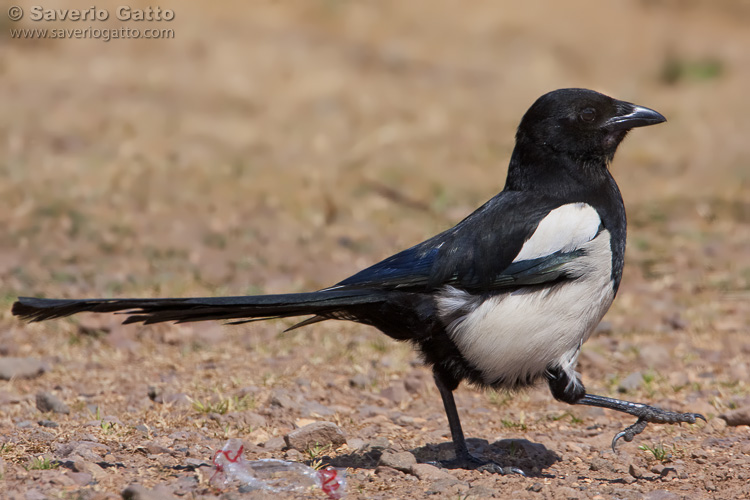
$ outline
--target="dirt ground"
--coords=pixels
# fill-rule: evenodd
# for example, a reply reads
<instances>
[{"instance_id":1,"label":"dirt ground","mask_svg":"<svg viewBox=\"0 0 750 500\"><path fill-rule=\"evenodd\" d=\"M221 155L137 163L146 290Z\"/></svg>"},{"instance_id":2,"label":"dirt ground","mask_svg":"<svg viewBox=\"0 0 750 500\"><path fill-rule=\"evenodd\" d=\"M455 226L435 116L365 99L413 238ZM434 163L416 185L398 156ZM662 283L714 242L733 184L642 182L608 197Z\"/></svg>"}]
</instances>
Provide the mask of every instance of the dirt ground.
<instances>
[{"instance_id":1,"label":"dirt ground","mask_svg":"<svg viewBox=\"0 0 750 500\"><path fill-rule=\"evenodd\" d=\"M10 37L10 28L88 27L92 22L11 22L0 12L0 227L0 365L15 357L34 373L0 381L0 497L25 500L118 498L126 487L137 482L150 492L132 498L264 498L266 494L211 487L211 457L229 437L244 440L247 459L278 458L347 468L347 498L677 499L682 498L750 499L750 425L729 425L721 416L750 406L750 3L743 0L664 0L620 2L499 2L395 1L201 2L187 0L159 5L174 10L176 19L136 26L174 29L174 40L21 40ZM205 296L305 291L321 288L454 224L502 188L516 125L526 108L544 92L569 85L589 88L660 110L669 123L631 133L612 165L627 205L630 225L625 273L619 295L596 335L584 347L579 368L589 391L706 415L708 424L650 427L612 453L610 438L633 420L609 411L564 406L543 387L512 396L462 386L455 394L472 451L524 470L528 477L455 470L418 474L383 465L383 453L409 451L422 463L450 457L450 438L440 399L428 373L411 350L364 326L332 321L283 334L287 321L242 325L122 326L115 316L87 316L27 325L9 315L15 297ZM283 435L314 420L333 422L345 432L348 443L338 448L284 449ZM43 393L51 393L70 413L39 410ZM46 2L48 8L90 7L72 0Z\"/></svg>"}]
</instances>

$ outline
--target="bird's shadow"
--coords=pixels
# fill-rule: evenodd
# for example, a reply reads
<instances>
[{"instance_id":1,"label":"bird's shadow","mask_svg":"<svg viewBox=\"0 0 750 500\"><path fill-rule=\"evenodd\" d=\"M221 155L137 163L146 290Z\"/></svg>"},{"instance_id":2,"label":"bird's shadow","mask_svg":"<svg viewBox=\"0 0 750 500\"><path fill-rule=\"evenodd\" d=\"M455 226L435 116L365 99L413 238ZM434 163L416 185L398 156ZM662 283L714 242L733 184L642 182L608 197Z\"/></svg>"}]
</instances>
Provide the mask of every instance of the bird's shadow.
<instances>
[{"instance_id":1,"label":"bird's shadow","mask_svg":"<svg viewBox=\"0 0 750 500\"><path fill-rule=\"evenodd\" d=\"M557 453L548 449L544 445L524 439L503 439L490 444L486 439L467 439L467 445L471 454L477 457L497 464L504 468L509 467L520 469L528 476L538 477L546 475L545 470L562 459ZM385 450L382 448L359 449L351 453L334 457L323 457L323 462L334 467L360 469L373 469L381 464L381 456ZM410 450L419 463L428 463L435 464L446 463L455 457L452 441L438 444L430 444Z\"/></svg>"}]
</instances>

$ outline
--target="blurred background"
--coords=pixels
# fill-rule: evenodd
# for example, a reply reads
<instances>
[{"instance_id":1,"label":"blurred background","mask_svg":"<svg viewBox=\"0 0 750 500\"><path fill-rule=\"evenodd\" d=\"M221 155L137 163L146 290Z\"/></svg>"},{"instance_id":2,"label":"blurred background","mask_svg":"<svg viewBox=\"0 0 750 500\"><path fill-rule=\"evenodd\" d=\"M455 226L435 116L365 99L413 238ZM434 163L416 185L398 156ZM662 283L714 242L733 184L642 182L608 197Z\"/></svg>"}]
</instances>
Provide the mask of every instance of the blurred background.
<instances>
[{"instance_id":1,"label":"blurred background","mask_svg":"<svg viewBox=\"0 0 750 500\"><path fill-rule=\"evenodd\" d=\"M637 132L622 147L613 168L633 218L631 244L652 244L637 231L652 219L688 239L701 238L698 255L682 244L671 245L660 267L694 258L701 274L722 267L735 287L748 286L747 244L750 107L747 90L750 84L750 3L741 0L604 2L479 2L460 7L454 2L386 2L318 0L307 2L224 2L219 7L200 2L160 4L176 12L173 22L119 23L112 12L108 23L62 22L4 21L0 50L0 85L6 98L0 117L0 195L6 208L1 214L0 271L5 294L30 293L61 295L186 293L300 290L324 286L373 261L449 226L501 189L517 123L525 110L541 94L560 87L585 87L658 109L670 120L667 125ZM10 27L170 27L173 40L23 40L9 38ZM45 3L44 8L88 8L72 1ZM700 233L725 228L725 239Z\"/></svg>"},{"instance_id":2,"label":"blurred background","mask_svg":"<svg viewBox=\"0 0 750 500\"><path fill-rule=\"evenodd\" d=\"M750 86L750 3L741 0L602 2L479 2L460 7L454 2L387 2L319 0L307 2L223 2L219 7L200 2L159 4L176 12L173 22L119 23L112 12L108 23L4 21L0 50L0 85L6 98L0 117L0 195L6 208L0 215L0 274L6 294L68 295L198 293L301 290L325 286L374 261L453 224L502 188L517 122L539 95L560 87L587 87L660 110L669 120L668 125L635 132L622 147L613 167L632 217L631 246L650 247L653 242L638 230L654 221L689 241L671 243L659 266L665 279L685 260L695 259L696 272L727 271L727 287L748 287L748 263ZM21 40L8 37L10 27L170 27L173 40ZM43 4L50 9L90 6L70 1ZM723 230L727 237L717 238L702 232ZM134 2L132 8L147 8L148 2ZM691 256L691 242L701 251ZM637 247L630 259L642 258Z\"/></svg>"},{"instance_id":3,"label":"blurred background","mask_svg":"<svg viewBox=\"0 0 750 500\"><path fill-rule=\"evenodd\" d=\"M69 339L78 332L78 319L26 327L9 316L10 305L18 294L54 297L208 295L306 291L323 287L456 223L502 188L516 127L524 111L542 94L561 87L586 87L661 111L669 123L631 133L611 166L625 197L630 222L625 279L603 330L621 339L663 339L670 350L688 340L692 348L674 362L736 382L749 373L741 360L750 322L750 7L747 0L644 0L627 2L395 1L183 1L158 4L175 12L174 21L128 24L112 18L107 23L8 21L4 6L0 23L0 234L0 346L5 354L71 359L88 354ZM90 26L170 27L175 38L154 40L23 40L10 37L10 29ZM313 328L314 335L350 334L354 340L381 338L364 327L341 325ZM130 358L112 355L112 363L147 359L138 346L143 330L128 326ZM249 331L271 343L283 325L220 330L243 339ZM90 2L48 1L44 8L89 8ZM615 358L614 369L626 374L625 362L645 363L635 356ZM147 8L150 3L133 0L132 8ZM610 344L601 344L601 354L611 356ZM123 347L95 344L106 351Z\"/></svg>"}]
</instances>

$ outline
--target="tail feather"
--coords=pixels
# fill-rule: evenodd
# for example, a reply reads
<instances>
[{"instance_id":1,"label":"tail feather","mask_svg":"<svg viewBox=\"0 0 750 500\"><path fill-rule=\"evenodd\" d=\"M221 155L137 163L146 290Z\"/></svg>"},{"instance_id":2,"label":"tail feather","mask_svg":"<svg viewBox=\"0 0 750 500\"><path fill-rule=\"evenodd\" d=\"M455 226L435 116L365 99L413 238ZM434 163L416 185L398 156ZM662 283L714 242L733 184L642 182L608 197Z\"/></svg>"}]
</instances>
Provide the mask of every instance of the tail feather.
<instances>
[{"instance_id":1,"label":"tail feather","mask_svg":"<svg viewBox=\"0 0 750 500\"><path fill-rule=\"evenodd\" d=\"M124 323L139 323L150 324L170 321L179 323L212 320L256 320L311 315L327 316L354 306L379 303L384 300L384 293L376 290L342 290L338 289L307 293L232 297L132 299L48 299L21 297L12 305L12 314L26 320L34 322L65 317L82 312L109 313L115 312L129 315Z\"/></svg>"}]
</instances>

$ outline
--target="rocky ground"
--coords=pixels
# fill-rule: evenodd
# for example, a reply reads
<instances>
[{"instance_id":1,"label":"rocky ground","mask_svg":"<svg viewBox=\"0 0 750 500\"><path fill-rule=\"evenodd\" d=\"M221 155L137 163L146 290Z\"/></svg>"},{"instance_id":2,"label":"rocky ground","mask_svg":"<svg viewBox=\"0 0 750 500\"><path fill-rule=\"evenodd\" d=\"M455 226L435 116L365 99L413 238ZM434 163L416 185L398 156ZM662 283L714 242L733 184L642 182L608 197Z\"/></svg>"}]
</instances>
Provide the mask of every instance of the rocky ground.
<instances>
[{"instance_id":1,"label":"rocky ground","mask_svg":"<svg viewBox=\"0 0 750 500\"><path fill-rule=\"evenodd\" d=\"M0 486L4 499L259 498L280 496L212 482L214 453L230 439L242 439L246 460L273 458L345 469L347 498L440 498L605 499L750 498L750 99L749 6L745 1L539 2L347 2L318 0L306 2L173 3L175 40L17 40L9 37L10 21L0 22L0 89L6 98L0 111L0 413ZM413 351L368 328L334 321L283 334L287 320L230 327L217 324L122 326L117 316L83 316L29 326L8 313L16 296L191 296L305 291L323 287L455 223L501 188L517 122L534 99L548 90L582 85L657 109L669 118L668 124L632 132L612 166L626 200L630 223L625 276L616 303L582 353L579 367L589 391L706 415L707 424L651 427L612 453L610 439L633 420L609 411L563 406L542 387L514 395L462 387L455 393L472 451L527 475L441 469L430 464L451 457L450 437L437 390ZM323 492L306 491L285 496L326 498Z\"/></svg>"}]
</instances>

